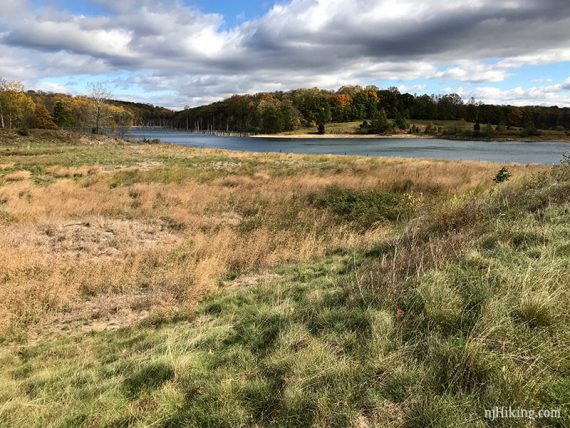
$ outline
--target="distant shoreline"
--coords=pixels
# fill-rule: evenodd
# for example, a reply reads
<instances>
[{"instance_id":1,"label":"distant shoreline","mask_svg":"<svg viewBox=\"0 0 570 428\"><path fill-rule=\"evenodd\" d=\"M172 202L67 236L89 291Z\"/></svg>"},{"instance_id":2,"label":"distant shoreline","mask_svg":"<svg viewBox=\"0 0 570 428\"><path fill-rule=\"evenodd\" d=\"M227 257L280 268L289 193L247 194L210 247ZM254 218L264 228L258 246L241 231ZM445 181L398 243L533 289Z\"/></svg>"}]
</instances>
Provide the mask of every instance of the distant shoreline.
<instances>
[{"instance_id":1,"label":"distant shoreline","mask_svg":"<svg viewBox=\"0 0 570 428\"><path fill-rule=\"evenodd\" d=\"M538 143L543 142L555 142L570 143L570 139L564 139L558 138L554 139L550 139L544 136L534 138L524 137L500 137L492 138L448 136L419 134L357 134L353 133L349 134L345 133L318 134L314 133L295 134L279 133L274 134L257 134L247 136L251 138L282 139L408 139L412 140L417 139L436 139L456 141L470 141L493 142L507 142L511 141L520 142Z\"/></svg>"},{"instance_id":2,"label":"distant shoreline","mask_svg":"<svg viewBox=\"0 0 570 428\"><path fill-rule=\"evenodd\" d=\"M287 139L420 139L435 138L431 135L407 134L337 134L333 133L329 134L297 134L277 133L275 134L257 134L248 136L251 138L264 138Z\"/></svg>"},{"instance_id":3,"label":"distant shoreline","mask_svg":"<svg viewBox=\"0 0 570 428\"><path fill-rule=\"evenodd\" d=\"M453 135L413 134L395 133L397 134L369 134L347 133L329 133L325 134L309 133L289 133L261 134L252 134L233 132L216 131L212 133L204 132L197 132L198 134L209 135L214 135L220 137L232 137L266 139L330 139L398 139L405 140L428 139L435 139L457 141L505 142L523 142L534 143L551 142L570 143L570 137L554 136L546 134L534 137L510 136L497 136L489 138ZM155 131L190 132L182 129L150 127L132 127L132 129Z\"/></svg>"}]
</instances>

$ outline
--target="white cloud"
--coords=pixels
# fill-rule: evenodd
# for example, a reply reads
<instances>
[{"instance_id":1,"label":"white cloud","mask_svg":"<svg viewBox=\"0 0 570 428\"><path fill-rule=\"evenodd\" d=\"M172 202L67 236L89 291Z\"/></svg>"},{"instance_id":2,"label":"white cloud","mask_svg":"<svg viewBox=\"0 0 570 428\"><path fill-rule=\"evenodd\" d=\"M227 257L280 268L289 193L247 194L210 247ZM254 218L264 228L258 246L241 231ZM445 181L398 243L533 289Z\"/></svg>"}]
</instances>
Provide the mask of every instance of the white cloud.
<instances>
[{"instance_id":1,"label":"white cloud","mask_svg":"<svg viewBox=\"0 0 570 428\"><path fill-rule=\"evenodd\" d=\"M476 61L467 60L463 60L456 65L442 71L438 71L433 77L448 80L456 80L464 82L480 83L481 82L500 82L505 80L508 76L508 70L504 67L484 64Z\"/></svg>"},{"instance_id":2,"label":"white cloud","mask_svg":"<svg viewBox=\"0 0 570 428\"><path fill-rule=\"evenodd\" d=\"M449 92L455 92L465 99L474 98L485 103L494 104L507 104L520 106L529 105L542 105L546 106L551 105L565 106L570 107L570 97L561 84L547 86L524 88L520 86L509 89L502 89L491 86L483 86L472 89L465 89L461 87L455 88L445 88Z\"/></svg>"},{"instance_id":3,"label":"white cloud","mask_svg":"<svg viewBox=\"0 0 570 428\"><path fill-rule=\"evenodd\" d=\"M41 91L59 93L65 93L70 94L73 92L64 85L56 82L40 81L34 85L34 89Z\"/></svg>"},{"instance_id":4,"label":"white cloud","mask_svg":"<svg viewBox=\"0 0 570 428\"><path fill-rule=\"evenodd\" d=\"M459 2L444 2L433 0L297 0L274 5L265 16L225 31L221 15L201 12L178 1L95 0L98 4L109 10L108 16L81 16L51 8L29 11L24 1L0 0L0 74L9 78L22 79L31 85L37 85L41 78L79 74L130 73L132 77L122 80L122 87L137 86L149 91L171 91L170 105L199 104L237 93L315 86L333 88L341 85L388 80L409 81L423 79L484 84L505 81L518 68L533 64L544 64L570 60L567 42L570 38L570 3L565 0L512 0L500 2L493 0L471 0ZM532 92L527 88L527 99L535 101L537 94L558 93L562 86L557 90ZM505 96L503 103L515 96L511 92L487 93L487 97Z\"/></svg>"},{"instance_id":5,"label":"white cloud","mask_svg":"<svg viewBox=\"0 0 570 428\"><path fill-rule=\"evenodd\" d=\"M425 92L427 89L427 85L423 84L419 84L421 85L400 85L398 86L398 90L402 93L413 93L411 94Z\"/></svg>"}]
</instances>

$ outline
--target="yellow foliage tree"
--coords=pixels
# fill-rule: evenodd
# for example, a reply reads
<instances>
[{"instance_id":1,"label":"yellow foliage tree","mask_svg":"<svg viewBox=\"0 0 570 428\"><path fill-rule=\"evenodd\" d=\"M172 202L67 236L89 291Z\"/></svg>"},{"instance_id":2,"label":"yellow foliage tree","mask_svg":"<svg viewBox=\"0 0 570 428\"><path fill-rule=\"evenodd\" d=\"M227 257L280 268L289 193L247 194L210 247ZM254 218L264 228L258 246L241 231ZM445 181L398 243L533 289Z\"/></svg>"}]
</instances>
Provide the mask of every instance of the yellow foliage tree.
<instances>
[{"instance_id":1,"label":"yellow foliage tree","mask_svg":"<svg viewBox=\"0 0 570 428\"><path fill-rule=\"evenodd\" d=\"M7 123L9 128L20 126L27 126L32 119L35 111L35 105L31 97L24 92L24 85L18 81L10 81L0 78L0 127L5 128Z\"/></svg>"}]
</instances>

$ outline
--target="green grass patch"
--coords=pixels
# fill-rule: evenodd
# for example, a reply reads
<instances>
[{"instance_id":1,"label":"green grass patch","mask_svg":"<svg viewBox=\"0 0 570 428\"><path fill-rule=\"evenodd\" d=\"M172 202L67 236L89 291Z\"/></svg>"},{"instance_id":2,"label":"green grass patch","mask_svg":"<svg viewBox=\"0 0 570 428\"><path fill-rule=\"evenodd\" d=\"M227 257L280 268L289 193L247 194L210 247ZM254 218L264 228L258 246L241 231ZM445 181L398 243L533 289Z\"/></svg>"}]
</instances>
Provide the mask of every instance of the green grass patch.
<instances>
[{"instance_id":1,"label":"green grass patch","mask_svg":"<svg viewBox=\"0 0 570 428\"><path fill-rule=\"evenodd\" d=\"M317 193L310 196L309 201L314 207L327 210L338 220L342 222L352 223L359 228L365 229L386 221L397 221L408 217L411 213L411 206L408 199L405 194L379 191L373 189L367 190L356 190L348 189L337 186L329 186L320 193Z\"/></svg>"}]
</instances>

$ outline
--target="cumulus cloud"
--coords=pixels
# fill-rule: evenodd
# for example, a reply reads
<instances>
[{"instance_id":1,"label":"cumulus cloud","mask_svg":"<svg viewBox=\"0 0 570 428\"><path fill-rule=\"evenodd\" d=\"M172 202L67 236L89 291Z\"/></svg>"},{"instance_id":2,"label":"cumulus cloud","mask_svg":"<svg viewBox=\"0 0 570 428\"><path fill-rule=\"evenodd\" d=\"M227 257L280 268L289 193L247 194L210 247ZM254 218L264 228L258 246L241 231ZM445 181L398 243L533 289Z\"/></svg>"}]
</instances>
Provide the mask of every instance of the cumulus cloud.
<instances>
[{"instance_id":1,"label":"cumulus cloud","mask_svg":"<svg viewBox=\"0 0 570 428\"><path fill-rule=\"evenodd\" d=\"M169 106L196 105L233 94L269 90L284 90L302 86L336 87L340 85L387 80L409 81L423 79L483 84L505 81L515 69L531 64L544 64L570 60L567 42L570 38L570 3L566 0L473 0L458 2L431 0L294 0L275 5L262 17L226 30L223 15L202 12L179 1L92 0L108 12L99 16L85 16L49 7L35 10L22 1L0 0L0 74L10 78L20 78L33 85L43 77L83 74L130 73L121 83L122 87L135 86L148 91L171 91ZM495 93L508 101L510 92ZM569 88L561 83L556 93Z\"/></svg>"},{"instance_id":2,"label":"cumulus cloud","mask_svg":"<svg viewBox=\"0 0 570 428\"><path fill-rule=\"evenodd\" d=\"M565 89L563 84L556 84L547 86L524 88L520 86L510 89L502 89L491 86L481 86L471 89L466 89L462 87L456 88L446 88L446 92L453 92L458 94L465 99L472 97L485 103L494 104L507 104L521 106L531 105L548 106L554 105L563 106L570 106L570 99L567 94L564 94Z\"/></svg>"}]
</instances>

